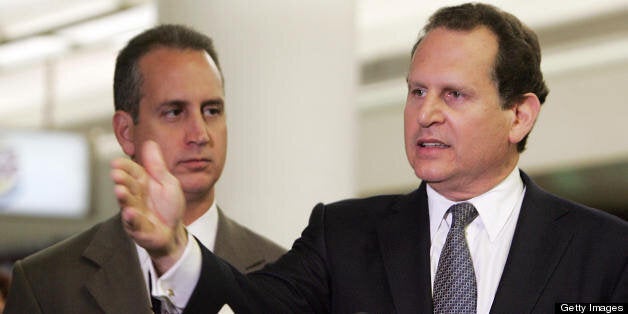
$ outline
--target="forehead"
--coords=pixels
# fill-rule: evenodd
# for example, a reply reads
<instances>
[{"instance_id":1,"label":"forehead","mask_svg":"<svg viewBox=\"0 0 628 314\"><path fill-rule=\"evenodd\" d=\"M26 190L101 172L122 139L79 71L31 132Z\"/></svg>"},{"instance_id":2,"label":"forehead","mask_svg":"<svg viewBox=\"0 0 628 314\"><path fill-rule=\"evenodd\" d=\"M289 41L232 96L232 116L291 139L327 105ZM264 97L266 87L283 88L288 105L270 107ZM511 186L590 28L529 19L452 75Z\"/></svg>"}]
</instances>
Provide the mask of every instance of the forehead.
<instances>
[{"instance_id":1,"label":"forehead","mask_svg":"<svg viewBox=\"0 0 628 314\"><path fill-rule=\"evenodd\" d=\"M222 86L222 80L219 69L214 61L211 57L205 50L187 49L174 48L172 47L159 46L152 49L140 58L138 62L139 70L144 81L149 80L166 80L172 76L177 76L184 78L189 75L204 76L210 77Z\"/></svg>"},{"instance_id":2,"label":"forehead","mask_svg":"<svg viewBox=\"0 0 628 314\"><path fill-rule=\"evenodd\" d=\"M498 50L498 45L497 38L494 33L484 26L480 26L470 30L453 30L443 27L439 27L432 30L426 34L417 47L412 57L412 61L409 76L409 80L415 75L429 71L430 75L452 73L470 74L473 72L483 72L488 75L491 75L497 54Z\"/></svg>"},{"instance_id":3,"label":"forehead","mask_svg":"<svg viewBox=\"0 0 628 314\"><path fill-rule=\"evenodd\" d=\"M181 49L166 47L160 47L152 50L141 58L138 63L141 77L140 96L140 107L157 108L161 105L174 102L192 105L202 104L206 102L224 99L224 91L222 85L222 80L218 68L207 52L203 50Z\"/></svg>"}]
</instances>

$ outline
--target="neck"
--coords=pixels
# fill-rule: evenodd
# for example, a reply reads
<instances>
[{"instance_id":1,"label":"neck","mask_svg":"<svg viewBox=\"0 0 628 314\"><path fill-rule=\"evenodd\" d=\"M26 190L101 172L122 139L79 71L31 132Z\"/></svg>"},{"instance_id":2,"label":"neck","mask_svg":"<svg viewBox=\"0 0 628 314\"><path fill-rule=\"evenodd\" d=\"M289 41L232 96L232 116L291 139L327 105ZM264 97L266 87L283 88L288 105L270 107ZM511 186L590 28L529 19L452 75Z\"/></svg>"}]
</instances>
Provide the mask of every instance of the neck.
<instances>
[{"instance_id":1,"label":"neck","mask_svg":"<svg viewBox=\"0 0 628 314\"><path fill-rule=\"evenodd\" d=\"M208 211L210 207L214 201L214 189L212 188L210 192L200 196L196 195L185 195L186 201L186 207L185 212L183 218L183 223L187 226L192 223Z\"/></svg>"}]
</instances>

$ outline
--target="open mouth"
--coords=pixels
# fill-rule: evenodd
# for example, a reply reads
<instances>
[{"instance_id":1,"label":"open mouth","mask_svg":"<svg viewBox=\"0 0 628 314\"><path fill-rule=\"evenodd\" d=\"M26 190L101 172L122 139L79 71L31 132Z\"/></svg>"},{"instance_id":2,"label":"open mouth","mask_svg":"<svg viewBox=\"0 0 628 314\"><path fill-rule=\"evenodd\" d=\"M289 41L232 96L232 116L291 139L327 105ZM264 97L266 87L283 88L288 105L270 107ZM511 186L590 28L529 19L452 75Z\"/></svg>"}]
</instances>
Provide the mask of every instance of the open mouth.
<instances>
[{"instance_id":1,"label":"open mouth","mask_svg":"<svg viewBox=\"0 0 628 314\"><path fill-rule=\"evenodd\" d=\"M439 141L433 140L419 140L416 145L422 148L446 148L450 147L450 146Z\"/></svg>"}]
</instances>

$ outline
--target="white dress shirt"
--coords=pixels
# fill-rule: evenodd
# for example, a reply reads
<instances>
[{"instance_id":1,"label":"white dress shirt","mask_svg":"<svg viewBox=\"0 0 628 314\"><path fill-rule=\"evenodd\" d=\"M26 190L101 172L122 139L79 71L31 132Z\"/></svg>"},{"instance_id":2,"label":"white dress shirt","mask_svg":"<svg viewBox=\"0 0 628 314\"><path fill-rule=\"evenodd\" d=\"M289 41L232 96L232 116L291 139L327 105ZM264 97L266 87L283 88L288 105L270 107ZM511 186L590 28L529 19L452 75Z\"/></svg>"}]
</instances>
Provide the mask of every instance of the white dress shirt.
<instances>
[{"instance_id":1,"label":"white dress shirt","mask_svg":"<svg viewBox=\"0 0 628 314\"><path fill-rule=\"evenodd\" d=\"M489 313L505 264L520 211L525 188L519 174L519 170L516 166L511 173L500 183L486 193L468 200L478 211L479 216L466 227L466 236L476 277L477 287L477 314ZM443 247L451 224L451 216L447 211L449 207L456 203L447 199L431 188L428 183L427 189L430 223L431 246L430 253L432 290L440 256Z\"/></svg>"},{"instance_id":2,"label":"white dress shirt","mask_svg":"<svg viewBox=\"0 0 628 314\"><path fill-rule=\"evenodd\" d=\"M160 277L157 275L149 255L146 250L136 244L140 265L145 278L146 287L149 294L162 300L162 307L169 313L181 313L185 307L194 290L195 284L191 285L189 283L196 283L200 276L201 264L202 260L200 248L194 239L189 234L195 236L204 246L213 251L216 237L218 221L218 215L215 201L211 206L208 211L198 218L187 227L188 235L188 243L182 257L176 262L174 266ZM150 284L149 281L149 271L150 273Z\"/></svg>"}]
</instances>

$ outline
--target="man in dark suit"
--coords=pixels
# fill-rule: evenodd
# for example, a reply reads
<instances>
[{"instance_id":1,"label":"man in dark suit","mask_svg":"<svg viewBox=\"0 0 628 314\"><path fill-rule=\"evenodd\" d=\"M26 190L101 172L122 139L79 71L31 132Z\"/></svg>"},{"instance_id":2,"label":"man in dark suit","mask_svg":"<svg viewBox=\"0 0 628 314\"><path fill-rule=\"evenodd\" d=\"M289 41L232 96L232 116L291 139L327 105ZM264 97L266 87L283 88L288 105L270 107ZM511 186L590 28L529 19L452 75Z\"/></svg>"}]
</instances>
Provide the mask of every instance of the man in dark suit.
<instances>
[{"instance_id":1,"label":"man in dark suit","mask_svg":"<svg viewBox=\"0 0 628 314\"><path fill-rule=\"evenodd\" d=\"M214 187L221 174L225 160L227 138L224 93L219 63L211 39L189 28L177 25L162 25L146 31L134 38L118 55L114 81L115 113L113 119L114 132L124 152L134 160L141 160L140 144L149 140L157 142L164 153L164 159L173 181L183 192L181 199L185 204L181 214L186 227L203 245L213 249L215 254L228 261L242 273L259 269L278 258L286 250L228 218L217 206L214 196ZM151 313L151 294L162 300L162 308L176 311L184 307L191 292L173 294L172 284L155 273L148 254L143 248L135 245L124 230L120 215L116 215L84 232L20 261L15 264L6 313ZM192 273L193 282L199 275ZM114 172L112 177L116 178L120 175Z\"/></svg>"},{"instance_id":2,"label":"man in dark suit","mask_svg":"<svg viewBox=\"0 0 628 314\"><path fill-rule=\"evenodd\" d=\"M213 312L226 303L238 313L552 313L557 302L626 302L628 296L628 224L614 216L560 198L542 190L516 165L548 92L540 68L541 53L536 35L515 17L491 6L480 4L466 4L441 9L432 16L414 47L407 79L408 93L404 115L406 155L416 174L423 181L418 189L406 195L379 196L315 206L307 227L288 253L260 271L244 276L202 247L190 249L182 259L184 243L192 243L179 229L176 199L158 194L138 195L130 191L124 197L137 197L123 212L129 233L151 253L152 260L161 273L173 271L183 260L202 261L202 272L188 307ZM132 179L145 170L154 182L176 197L177 187L172 186L156 145L145 145L145 169L131 163L117 165L129 178L115 182L122 187L143 183ZM159 203L169 201L169 206L145 207L145 199ZM156 215L167 216L166 223L150 218Z\"/></svg>"}]
</instances>

